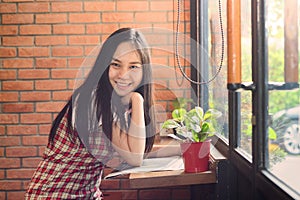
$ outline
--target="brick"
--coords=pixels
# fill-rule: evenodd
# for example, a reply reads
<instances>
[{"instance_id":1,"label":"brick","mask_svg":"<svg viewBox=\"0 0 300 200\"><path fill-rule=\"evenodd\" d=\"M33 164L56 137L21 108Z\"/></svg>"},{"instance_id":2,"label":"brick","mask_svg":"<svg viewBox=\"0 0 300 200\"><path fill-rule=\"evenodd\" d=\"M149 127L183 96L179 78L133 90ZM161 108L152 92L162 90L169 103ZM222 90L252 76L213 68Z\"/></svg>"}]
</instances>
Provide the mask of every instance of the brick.
<instances>
[{"instance_id":1,"label":"brick","mask_svg":"<svg viewBox=\"0 0 300 200\"><path fill-rule=\"evenodd\" d=\"M75 78L78 72L78 70L74 69L76 70L70 69L53 69L51 72L51 78L55 79L70 78Z\"/></svg>"},{"instance_id":2,"label":"brick","mask_svg":"<svg viewBox=\"0 0 300 200\"><path fill-rule=\"evenodd\" d=\"M172 199L177 200L181 200L190 199L191 197L191 192L189 187L186 187L186 189L182 188L181 190L181 188L177 188L172 190Z\"/></svg>"},{"instance_id":3,"label":"brick","mask_svg":"<svg viewBox=\"0 0 300 200\"><path fill-rule=\"evenodd\" d=\"M71 68L79 68L81 65L82 67L82 65L85 60L85 58L68 58L68 63L69 63L68 67Z\"/></svg>"},{"instance_id":4,"label":"brick","mask_svg":"<svg viewBox=\"0 0 300 200\"><path fill-rule=\"evenodd\" d=\"M84 66L87 66L88 63L90 67L91 66L94 64L96 57L97 54L98 56L99 48L100 45L96 45L98 46L89 46L85 47L85 57L86 57L85 61ZM93 58L88 58L91 57Z\"/></svg>"},{"instance_id":5,"label":"brick","mask_svg":"<svg viewBox=\"0 0 300 200\"><path fill-rule=\"evenodd\" d=\"M21 90L33 90L33 81L3 81L2 84L2 90L16 91Z\"/></svg>"},{"instance_id":6,"label":"brick","mask_svg":"<svg viewBox=\"0 0 300 200\"><path fill-rule=\"evenodd\" d=\"M82 6L82 2L52 2L51 6L52 10L52 12L76 12L81 11L83 10Z\"/></svg>"},{"instance_id":7,"label":"brick","mask_svg":"<svg viewBox=\"0 0 300 200\"><path fill-rule=\"evenodd\" d=\"M6 180L2 180L4 181L0 181L0 189L1 191L5 191L9 190L10 191L17 190L21 190L22 188L22 182L17 180L10 180L12 181Z\"/></svg>"},{"instance_id":8,"label":"brick","mask_svg":"<svg viewBox=\"0 0 300 200\"><path fill-rule=\"evenodd\" d=\"M103 33L103 25L101 24L87 24L86 27L86 33L89 34L99 34Z\"/></svg>"},{"instance_id":9,"label":"brick","mask_svg":"<svg viewBox=\"0 0 300 200\"><path fill-rule=\"evenodd\" d=\"M44 146L40 146L38 152L39 152L39 156L42 157L44 154L46 147L46 145L42 145Z\"/></svg>"},{"instance_id":10,"label":"brick","mask_svg":"<svg viewBox=\"0 0 300 200\"><path fill-rule=\"evenodd\" d=\"M110 34L119 28L120 27L116 24L87 24L86 27L86 33L91 34L97 34L108 35Z\"/></svg>"},{"instance_id":11,"label":"brick","mask_svg":"<svg viewBox=\"0 0 300 200\"><path fill-rule=\"evenodd\" d=\"M109 190L116 189L120 189L120 179L104 179L106 180L102 180L101 185L101 189L105 190L106 189L111 189Z\"/></svg>"},{"instance_id":12,"label":"brick","mask_svg":"<svg viewBox=\"0 0 300 200\"><path fill-rule=\"evenodd\" d=\"M122 179L120 183L121 183L121 184L120 188L125 189L130 189L130 180L128 179Z\"/></svg>"},{"instance_id":13,"label":"brick","mask_svg":"<svg viewBox=\"0 0 300 200\"><path fill-rule=\"evenodd\" d=\"M45 103L37 103L36 106L36 112L57 112L61 111L61 110L64 106L67 103L65 102L49 102Z\"/></svg>"},{"instance_id":14,"label":"brick","mask_svg":"<svg viewBox=\"0 0 300 200\"><path fill-rule=\"evenodd\" d=\"M139 198L142 199L153 199L154 196L153 196L155 193L155 199L159 200L160 198L160 200L171 199L171 191L168 189L150 189L146 190L140 190L139 193Z\"/></svg>"},{"instance_id":15,"label":"brick","mask_svg":"<svg viewBox=\"0 0 300 200\"><path fill-rule=\"evenodd\" d=\"M0 13L16 13L17 9L16 5L15 4L7 3L3 3L3 1L0 5Z\"/></svg>"},{"instance_id":16,"label":"brick","mask_svg":"<svg viewBox=\"0 0 300 200\"><path fill-rule=\"evenodd\" d=\"M0 48L0 59L2 56L2 58L6 57L4 58L16 57L17 53L16 48Z\"/></svg>"},{"instance_id":17,"label":"brick","mask_svg":"<svg viewBox=\"0 0 300 200\"><path fill-rule=\"evenodd\" d=\"M75 25L71 24L73 25L54 25L53 28L53 33L56 34L83 34L85 33L85 29L84 25Z\"/></svg>"},{"instance_id":18,"label":"brick","mask_svg":"<svg viewBox=\"0 0 300 200\"><path fill-rule=\"evenodd\" d=\"M7 193L7 199L24 199L24 191L10 191L8 192Z\"/></svg>"},{"instance_id":19,"label":"brick","mask_svg":"<svg viewBox=\"0 0 300 200\"><path fill-rule=\"evenodd\" d=\"M54 91L52 94L52 100L56 100L54 101L61 100L69 100L69 99L73 92L71 91Z\"/></svg>"},{"instance_id":20,"label":"brick","mask_svg":"<svg viewBox=\"0 0 300 200\"><path fill-rule=\"evenodd\" d=\"M49 72L49 70L43 69L33 69L35 70L27 69L22 69L24 70L19 70L18 74L18 78L21 79L45 79L50 77Z\"/></svg>"},{"instance_id":21,"label":"brick","mask_svg":"<svg viewBox=\"0 0 300 200\"><path fill-rule=\"evenodd\" d=\"M34 15L32 14L3 14L2 17L2 24L32 24L34 21Z\"/></svg>"},{"instance_id":22,"label":"brick","mask_svg":"<svg viewBox=\"0 0 300 200\"><path fill-rule=\"evenodd\" d=\"M168 22L174 22L175 20L175 18L177 14L175 15L176 14L172 12L168 12L170 13L167 13L167 16ZM185 20L187 15L188 16L186 12L181 12L180 15L180 19L182 19L182 22L184 18ZM185 28L183 23L181 23L179 27L179 31L181 32L185 32L184 31Z\"/></svg>"},{"instance_id":23,"label":"brick","mask_svg":"<svg viewBox=\"0 0 300 200\"><path fill-rule=\"evenodd\" d=\"M100 40L99 36L69 36L69 44L72 45L86 45L95 44L99 44Z\"/></svg>"},{"instance_id":24,"label":"brick","mask_svg":"<svg viewBox=\"0 0 300 200\"><path fill-rule=\"evenodd\" d=\"M6 150L6 157L24 157L33 156L37 156L37 148L35 147L7 147Z\"/></svg>"},{"instance_id":25,"label":"brick","mask_svg":"<svg viewBox=\"0 0 300 200\"><path fill-rule=\"evenodd\" d=\"M35 89L38 90L63 90L67 88L66 83L66 81L64 80L37 80L35 83Z\"/></svg>"},{"instance_id":26,"label":"brick","mask_svg":"<svg viewBox=\"0 0 300 200\"><path fill-rule=\"evenodd\" d=\"M169 66L168 59L169 61L168 56L166 52L161 50L153 49L152 52L152 56L153 64L160 66Z\"/></svg>"},{"instance_id":27,"label":"brick","mask_svg":"<svg viewBox=\"0 0 300 200\"><path fill-rule=\"evenodd\" d=\"M5 135L6 133L5 127L7 126L0 126L0 135ZM0 152L0 156L1 158L1 154ZM2 152L1 148L0 151Z\"/></svg>"},{"instance_id":28,"label":"brick","mask_svg":"<svg viewBox=\"0 0 300 200\"><path fill-rule=\"evenodd\" d=\"M158 68L153 68L153 74L156 79L166 79L175 78L175 72L173 68L169 67L156 67Z\"/></svg>"},{"instance_id":29,"label":"brick","mask_svg":"<svg viewBox=\"0 0 300 200\"><path fill-rule=\"evenodd\" d=\"M20 145L20 138L18 137L0 137L0 146L5 146L3 147L9 146L13 146Z\"/></svg>"},{"instance_id":30,"label":"brick","mask_svg":"<svg viewBox=\"0 0 300 200\"><path fill-rule=\"evenodd\" d=\"M149 5L148 1L118 1L116 7L117 7L117 11L128 11L132 12L137 11L149 11ZM173 7L170 8L173 9Z\"/></svg>"},{"instance_id":31,"label":"brick","mask_svg":"<svg viewBox=\"0 0 300 200\"><path fill-rule=\"evenodd\" d=\"M6 173L7 179L18 179L31 178L35 170L33 169L9 169L11 170L7 170Z\"/></svg>"},{"instance_id":32,"label":"brick","mask_svg":"<svg viewBox=\"0 0 300 200\"><path fill-rule=\"evenodd\" d=\"M45 47L23 47L25 48L20 47L19 50L19 57L48 57L49 55L49 48Z\"/></svg>"},{"instance_id":33,"label":"brick","mask_svg":"<svg viewBox=\"0 0 300 200\"><path fill-rule=\"evenodd\" d=\"M4 147L3 147L1 148L0 149L0 157L4 157ZM3 175L0 175L0 180L2 176ZM1 169L0 172L1 174Z\"/></svg>"},{"instance_id":34,"label":"brick","mask_svg":"<svg viewBox=\"0 0 300 200\"><path fill-rule=\"evenodd\" d=\"M104 23L111 22L117 22L115 21L122 22L133 22L135 18L134 17L133 13L124 12L120 13L110 12L106 12L108 13L102 13L102 20Z\"/></svg>"},{"instance_id":35,"label":"brick","mask_svg":"<svg viewBox=\"0 0 300 200\"><path fill-rule=\"evenodd\" d=\"M4 179L5 175L4 170L0 170L0 180ZM1 200L1 195L0 198ZM3 156L3 155L2 154L2 156Z\"/></svg>"},{"instance_id":36,"label":"brick","mask_svg":"<svg viewBox=\"0 0 300 200\"><path fill-rule=\"evenodd\" d=\"M51 25L21 25L20 28L20 34L23 35L42 35L51 34Z\"/></svg>"},{"instance_id":37,"label":"brick","mask_svg":"<svg viewBox=\"0 0 300 200\"><path fill-rule=\"evenodd\" d=\"M20 167L20 158L0 158L0 168L16 168Z\"/></svg>"},{"instance_id":38,"label":"brick","mask_svg":"<svg viewBox=\"0 0 300 200\"><path fill-rule=\"evenodd\" d=\"M49 12L49 7L50 9L49 3L43 2L40 2L36 3L19 3L18 6L18 12L21 13L34 13L45 12Z\"/></svg>"},{"instance_id":39,"label":"brick","mask_svg":"<svg viewBox=\"0 0 300 200\"><path fill-rule=\"evenodd\" d=\"M67 23L67 14L56 14L50 13L52 14L36 14L36 23L39 24L49 23L53 24L60 23Z\"/></svg>"},{"instance_id":40,"label":"brick","mask_svg":"<svg viewBox=\"0 0 300 200\"><path fill-rule=\"evenodd\" d=\"M29 92L21 92L20 95L20 100L25 102L28 101L46 101L50 100L50 92L42 92L33 91Z\"/></svg>"},{"instance_id":41,"label":"brick","mask_svg":"<svg viewBox=\"0 0 300 200\"><path fill-rule=\"evenodd\" d=\"M83 48L81 47L54 47L53 46L52 51L53 56L82 56L83 54Z\"/></svg>"},{"instance_id":42,"label":"brick","mask_svg":"<svg viewBox=\"0 0 300 200\"><path fill-rule=\"evenodd\" d=\"M0 102L13 102L18 101L18 96L19 98L18 92L0 92Z\"/></svg>"},{"instance_id":43,"label":"brick","mask_svg":"<svg viewBox=\"0 0 300 200\"><path fill-rule=\"evenodd\" d=\"M9 3L18 2L31 2L34 0L3 0L3 2L11 2Z\"/></svg>"},{"instance_id":44,"label":"brick","mask_svg":"<svg viewBox=\"0 0 300 200\"><path fill-rule=\"evenodd\" d=\"M41 161L42 159L39 157L35 158L22 158L22 167L27 168L36 168Z\"/></svg>"},{"instance_id":45,"label":"brick","mask_svg":"<svg viewBox=\"0 0 300 200\"><path fill-rule=\"evenodd\" d=\"M19 119L18 115L16 114L0 114L0 124L14 124L18 123Z\"/></svg>"},{"instance_id":46,"label":"brick","mask_svg":"<svg viewBox=\"0 0 300 200\"><path fill-rule=\"evenodd\" d=\"M121 200L122 198L122 192L120 191L102 191L104 198L108 199L108 200L112 199L110 200Z\"/></svg>"},{"instance_id":47,"label":"brick","mask_svg":"<svg viewBox=\"0 0 300 200\"><path fill-rule=\"evenodd\" d=\"M6 192L4 192L0 191L0 199L4 199L3 200L6 198Z\"/></svg>"},{"instance_id":48,"label":"brick","mask_svg":"<svg viewBox=\"0 0 300 200\"><path fill-rule=\"evenodd\" d=\"M55 35L57 36L36 36L35 43L38 46L48 46L63 45L67 44L67 40L66 36L59 36Z\"/></svg>"},{"instance_id":49,"label":"brick","mask_svg":"<svg viewBox=\"0 0 300 200\"><path fill-rule=\"evenodd\" d=\"M3 43L2 41L3 46L32 46L34 45L33 41L33 37L29 36L18 36L14 37L3 37Z\"/></svg>"},{"instance_id":50,"label":"brick","mask_svg":"<svg viewBox=\"0 0 300 200\"><path fill-rule=\"evenodd\" d=\"M32 112L34 111L34 107L33 104L29 103L7 103L2 105L2 111L6 113L17 113Z\"/></svg>"},{"instance_id":51,"label":"brick","mask_svg":"<svg viewBox=\"0 0 300 200\"><path fill-rule=\"evenodd\" d=\"M68 88L66 89L70 89L75 90L73 89L78 88L78 81L74 80L68 80L67 82Z\"/></svg>"},{"instance_id":52,"label":"brick","mask_svg":"<svg viewBox=\"0 0 300 200\"><path fill-rule=\"evenodd\" d=\"M0 28L0 35L4 36L5 35L17 35L18 33L18 26L6 25L1 25Z\"/></svg>"},{"instance_id":53,"label":"brick","mask_svg":"<svg viewBox=\"0 0 300 200\"><path fill-rule=\"evenodd\" d=\"M150 10L153 11L165 11L165 12L169 11L173 11L174 7L173 9L173 1L151 1L150 4ZM182 17L181 19L183 19Z\"/></svg>"},{"instance_id":54,"label":"brick","mask_svg":"<svg viewBox=\"0 0 300 200\"><path fill-rule=\"evenodd\" d=\"M100 22L100 14L96 13L78 13L74 14L72 12L69 16L69 22L72 23L93 23Z\"/></svg>"},{"instance_id":55,"label":"brick","mask_svg":"<svg viewBox=\"0 0 300 200\"><path fill-rule=\"evenodd\" d=\"M28 145L41 145L46 146L48 142L48 136L24 136L22 139L23 145L27 146Z\"/></svg>"},{"instance_id":56,"label":"brick","mask_svg":"<svg viewBox=\"0 0 300 200\"><path fill-rule=\"evenodd\" d=\"M138 190L122 190L122 199L130 200L134 200L138 199Z\"/></svg>"},{"instance_id":57,"label":"brick","mask_svg":"<svg viewBox=\"0 0 300 200\"><path fill-rule=\"evenodd\" d=\"M147 13L140 12L135 14L136 23L137 22L167 22L167 16L165 12L153 12L155 11Z\"/></svg>"},{"instance_id":58,"label":"brick","mask_svg":"<svg viewBox=\"0 0 300 200\"><path fill-rule=\"evenodd\" d=\"M165 91L156 91L155 94L154 93L156 99L165 100L173 100L177 97L176 94L175 94L172 92L168 90L163 90Z\"/></svg>"},{"instance_id":59,"label":"brick","mask_svg":"<svg viewBox=\"0 0 300 200\"><path fill-rule=\"evenodd\" d=\"M40 135L44 134L45 135L46 134L47 136L50 132L52 125L53 124L49 122L49 124L45 124L39 125L39 133Z\"/></svg>"},{"instance_id":60,"label":"brick","mask_svg":"<svg viewBox=\"0 0 300 200\"><path fill-rule=\"evenodd\" d=\"M37 126L35 125L10 125L8 126L7 127L7 135L32 135L37 134Z\"/></svg>"},{"instance_id":61,"label":"brick","mask_svg":"<svg viewBox=\"0 0 300 200\"><path fill-rule=\"evenodd\" d=\"M16 70L6 70L0 69L0 80L7 80L16 79Z\"/></svg>"},{"instance_id":62,"label":"brick","mask_svg":"<svg viewBox=\"0 0 300 200\"><path fill-rule=\"evenodd\" d=\"M37 58L36 61L36 67L39 68L65 68L67 65L67 60L64 58Z\"/></svg>"},{"instance_id":63,"label":"brick","mask_svg":"<svg viewBox=\"0 0 300 200\"><path fill-rule=\"evenodd\" d=\"M32 58L24 59L19 58L17 59L7 59L3 60L3 68L18 68L16 69L23 68L33 68L33 60Z\"/></svg>"},{"instance_id":64,"label":"brick","mask_svg":"<svg viewBox=\"0 0 300 200\"><path fill-rule=\"evenodd\" d=\"M115 10L115 2L103 2L91 1L89 2L84 2L84 10L87 11L99 11L103 12L106 11L111 11Z\"/></svg>"},{"instance_id":65,"label":"brick","mask_svg":"<svg viewBox=\"0 0 300 200\"><path fill-rule=\"evenodd\" d=\"M51 114L48 114L44 113L46 114L34 113L30 114L24 113L26 114L21 114L20 122L26 124L34 124L45 123L49 123L51 120Z\"/></svg>"}]
</instances>

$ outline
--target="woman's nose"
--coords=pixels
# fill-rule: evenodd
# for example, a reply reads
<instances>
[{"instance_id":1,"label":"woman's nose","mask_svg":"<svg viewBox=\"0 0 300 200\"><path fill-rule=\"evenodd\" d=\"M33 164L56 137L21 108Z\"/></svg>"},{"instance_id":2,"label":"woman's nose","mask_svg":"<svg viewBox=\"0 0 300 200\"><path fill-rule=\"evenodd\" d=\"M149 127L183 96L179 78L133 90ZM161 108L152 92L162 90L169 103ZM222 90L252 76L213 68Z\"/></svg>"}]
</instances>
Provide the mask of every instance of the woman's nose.
<instances>
[{"instance_id":1,"label":"woman's nose","mask_svg":"<svg viewBox=\"0 0 300 200\"><path fill-rule=\"evenodd\" d=\"M123 78L127 77L128 73L128 69L125 67L121 67L119 71L119 78Z\"/></svg>"}]
</instances>

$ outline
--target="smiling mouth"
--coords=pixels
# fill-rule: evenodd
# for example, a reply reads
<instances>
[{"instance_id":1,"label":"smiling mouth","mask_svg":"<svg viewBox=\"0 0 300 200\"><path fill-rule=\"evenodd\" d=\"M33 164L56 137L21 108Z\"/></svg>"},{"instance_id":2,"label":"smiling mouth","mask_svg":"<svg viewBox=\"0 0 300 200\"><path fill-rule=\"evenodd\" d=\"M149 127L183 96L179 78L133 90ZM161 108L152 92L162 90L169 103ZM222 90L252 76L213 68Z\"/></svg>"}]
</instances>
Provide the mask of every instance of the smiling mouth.
<instances>
[{"instance_id":1,"label":"smiling mouth","mask_svg":"<svg viewBox=\"0 0 300 200\"><path fill-rule=\"evenodd\" d=\"M128 83L116 82L116 86L121 89L124 89L129 87L133 84L132 83Z\"/></svg>"}]
</instances>

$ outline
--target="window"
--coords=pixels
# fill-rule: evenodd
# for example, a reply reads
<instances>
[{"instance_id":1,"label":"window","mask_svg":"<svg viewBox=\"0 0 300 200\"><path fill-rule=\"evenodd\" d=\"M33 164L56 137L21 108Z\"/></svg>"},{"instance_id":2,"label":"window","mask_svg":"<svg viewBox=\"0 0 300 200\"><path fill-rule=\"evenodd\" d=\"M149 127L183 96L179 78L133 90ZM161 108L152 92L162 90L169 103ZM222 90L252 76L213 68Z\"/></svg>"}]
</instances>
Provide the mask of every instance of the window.
<instances>
[{"instance_id":1,"label":"window","mask_svg":"<svg viewBox=\"0 0 300 200\"><path fill-rule=\"evenodd\" d=\"M269 115L272 120L269 131L269 143L267 163L268 170L292 189L299 192L300 188L299 181L296 175L298 167L300 163L300 128L299 117L300 113L299 73L298 69L299 63L299 25L298 16L299 8L296 1L291 1L276 0L272 1L268 1L267 9L268 50L269 81L275 83L278 87L274 86L274 90L269 90Z\"/></svg>"},{"instance_id":2,"label":"window","mask_svg":"<svg viewBox=\"0 0 300 200\"><path fill-rule=\"evenodd\" d=\"M299 198L299 181L297 181L297 169L300 163L300 146L299 119L300 107L298 70L299 62L299 1L295 0L286 1L282 0L268 0L256 1L250 0L236 1L202 1L193 2L197 15L192 16L191 25L196 24L196 28L191 26L191 35L195 34L200 44L206 36L210 42L207 47L212 63L216 64L220 59L220 41L216 31L221 25L218 21L219 16L224 16L223 21L226 27L228 15L227 10L228 3L233 2L235 6L240 2L241 14L241 67L242 75L240 84L235 85L236 88L228 88L228 95L224 93L225 100L220 103L214 95L221 93L209 88L202 85L200 91L207 91L208 95L213 95L209 102L216 106L228 101L228 107L224 108L229 118L224 120L224 128L227 124L229 131L224 130L218 137L217 141L224 141L216 144L217 148L222 150L230 158L230 177L231 199L278 199ZM229 70L231 65L225 61L220 77L224 78ZM218 11L218 5L222 2L222 15ZM208 6L209 14L204 13L205 6ZM210 29L209 33L205 33L205 28ZM193 14L193 6L190 10ZM225 32L225 38L229 34ZM201 99L202 93L198 93ZM230 46L227 42L225 46Z\"/></svg>"}]
</instances>

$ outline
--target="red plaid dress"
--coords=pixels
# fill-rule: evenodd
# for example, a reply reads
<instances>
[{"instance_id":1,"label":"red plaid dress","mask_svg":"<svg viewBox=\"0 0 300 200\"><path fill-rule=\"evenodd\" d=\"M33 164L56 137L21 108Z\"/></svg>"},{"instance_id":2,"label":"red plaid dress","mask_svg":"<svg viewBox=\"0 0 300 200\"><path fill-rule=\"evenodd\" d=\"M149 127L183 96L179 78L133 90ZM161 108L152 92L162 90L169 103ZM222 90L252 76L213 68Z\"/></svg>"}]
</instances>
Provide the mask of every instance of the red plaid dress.
<instances>
[{"instance_id":1,"label":"red plaid dress","mask_svg":"<svg viewBox=\"0 0 300 200\"><path fill-rule=\"evenodd\" d=\"M48 144L42 160L33 176L28 189L25 195L25 199L93 199L94 194L99 188L101 180L101 176L103 168L103 164L110 159L113 151L111 146L105 137L97 137L97 144L96 156L98 159L91 155L85 147L78 136L77 132L67 128L67 113L61 121L53 142ZM100 162L101 157L105 162Z\"/></svg>"}]
</instances>

